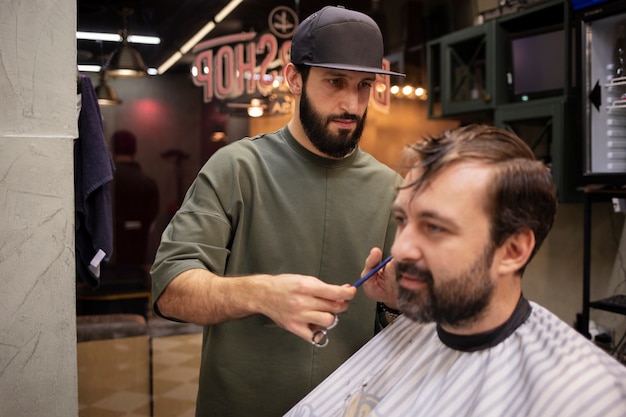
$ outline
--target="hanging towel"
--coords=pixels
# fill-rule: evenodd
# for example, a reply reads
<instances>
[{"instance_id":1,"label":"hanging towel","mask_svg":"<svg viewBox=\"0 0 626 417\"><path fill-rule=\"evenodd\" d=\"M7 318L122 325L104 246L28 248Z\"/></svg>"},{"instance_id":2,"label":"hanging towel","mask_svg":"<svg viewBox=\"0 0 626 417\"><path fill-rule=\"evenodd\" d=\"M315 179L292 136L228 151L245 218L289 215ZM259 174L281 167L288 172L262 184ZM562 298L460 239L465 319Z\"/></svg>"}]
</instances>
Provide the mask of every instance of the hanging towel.
<instances>
[{"instance_id":1,"label":"hanging towel","mask_svg":"<svg viewBox=\"0 0 626 417\"><path fill-rule=\"evenodd\" d=\"M80 75L80 85L82 103L78 121L79 138L74 142L75 229L76 275L94 289L100 285L100 262L110 260L113 245L111 192L110 183L113 178L114 164L105 140L101 114L96 94L90 79Z\"/></svg>"}]
</instances>

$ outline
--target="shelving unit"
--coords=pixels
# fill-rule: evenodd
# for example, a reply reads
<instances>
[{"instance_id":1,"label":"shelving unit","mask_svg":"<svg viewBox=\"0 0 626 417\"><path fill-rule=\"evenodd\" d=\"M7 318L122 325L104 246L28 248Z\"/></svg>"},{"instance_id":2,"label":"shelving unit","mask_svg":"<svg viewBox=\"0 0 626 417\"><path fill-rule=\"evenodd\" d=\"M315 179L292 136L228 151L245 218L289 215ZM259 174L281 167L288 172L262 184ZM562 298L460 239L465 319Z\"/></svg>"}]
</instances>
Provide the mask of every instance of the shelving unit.
<instances>
[{"instance_id":1,"label":"shelving unit","mask_svg":"<svg viewBox=\"0 0 626 417\"><path fill-rule=\"evenodd\" d=\"M575 20L578 31L581 95L581 118L582 123L584 159L582 172L583 184L599 184L615 186L622 186L626 184L626 78L617 53L620 36L626 24L626 0L612 0L578 11Z\"/></svg>"},{"instance_id":2,"label":"shelving unit","mask_svg":"<svg viewBox=\"0 0 626 417\"><path fill-rule=\"evenodd\" d=\"M488 110L496 110L498 106L514 103L516 99L509 94L510 82L508 78L507 57L509 53L511 38L533 29L540 33L545 30L557 28L563 31L563 50L553 52L562 55L560 60L565 64L557 71L562 71L563 90L553 95L565 97L570 95L572 80L572 42L570 34L572 30L569 3L565 0L553 0L529 7L521 11L492 20L478 26L469 27L443 36L427 43L427 51L429 90L435 92L429 99L429 114L430 118L449 117ZM519 102L522 107L529 102Z\"/></svg>"},{"instance_id":3,"label":"shelving unit","mask_svg":"<svg viewBox=\"0 0 626 417\"><path fill-rule=\"evenodd\" d=\"M427 54L429 78L429 91L436 92L429 101L429 116L433 118L489 110L493 110L494 106L493 95L495 91L495 45L494 41L495 29L495 22L488 22L483 25L468 28L445 36L428 44Z\"/></svg>"},{"instance_id":4,"label":"shelving unit","mask_svg":"<svg viewBox=\"0 0 626 417\"><path fill-rule=\"evenodd\" d=\"M571 128L567 122L567 116L570 111L570 102L562 97L556 97L531 102L521 106L517 103L503 105L498 107L495 112L494 124L512 131L529 144L536 156L549 166L557 189L559 201L581 201L581 194L575 187L576 180L573 176L578 166L576 152L576 141L572 141Z\"/></svg>"},{"instance_id":5,"label":"shelving unit","mask_svg":"<svg viewBox=\"0 0 626 417\"><path fill-rule=\"evenodd\" d=\"M582 194L577 188L582 170L582 134L572 126L575 121L574 110L577 100L573 85L572 37L573 32L569 2L565 0L554 0L539 3L517 12L494 19L483 24L451 33L427 43L429 94L428 110L430 118L449 118L469 122L486 122L512 130L532 147L538 157L550 165L558 191L560 202L582 202ZM507 64L513 38L527 34L531 29L541 33L557 30L562 32L563 49L553 53L562 55L558 61L563 62L562 67L554 69L562 72L563 87L550 96L538 98L530 97L518 98L511 91L511 75Z\"/></svg>"},{"instance_id":6,"label":"shelving unit","mask_svg":"<svg viewBox=\"0 0 626 417\"><path fill-rule=\"evenodd\" d=\"M591 217L593 204L597 202L604 202L609 201L613 198L626 198L626 189L621 189L601 187L588 187L584 189L584 212L583 235L583 300L582 311L576 325L577 330L586 337L590 339L589 329L590 309L595 309L602 310L622 315L626 315L626 305L621 306L612 303L612 297L605 298L600 300L590 301L591 275Z\"/></svg>"},{"instance_id":7,"label":"shelving unit","mask_svg":"<svg viewBox=\"0 0 626 417\"><path fill-rule=\"evenodd\" d=\"M621 93L620 98L614 101L606 107L608 112L624 110L626 109L626 77L621 77L619 78L614 78L609 82L605 84L605 88L609 91L613 89L617 90Z\"/></svg>"}]
</instances>

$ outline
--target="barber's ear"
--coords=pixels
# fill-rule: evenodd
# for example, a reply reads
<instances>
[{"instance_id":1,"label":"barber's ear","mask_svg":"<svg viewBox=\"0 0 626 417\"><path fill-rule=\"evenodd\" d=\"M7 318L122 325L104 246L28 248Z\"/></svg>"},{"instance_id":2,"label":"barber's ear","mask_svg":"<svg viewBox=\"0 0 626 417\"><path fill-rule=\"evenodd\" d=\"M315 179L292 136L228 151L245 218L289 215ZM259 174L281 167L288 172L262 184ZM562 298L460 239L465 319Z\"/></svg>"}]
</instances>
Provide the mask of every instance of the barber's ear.
<instances>
[{"instance_id":1,"label":"barber's ear","mask_svg":"<svg viewBox=\"0 0 626 417\"><path fill-rule=\"evenodd\" d=\"M297 95L301 95L302 91L302 76L301 74L292 63L286 65L284 72L287 83L292 94Z\"/></svg>"},{"instance_id":2,"label":"barber's ear","mask_svg":"<svg viewBox=\"0 0 626 417\"><path fill-rule=\"evenodd\" d=\"M535 246L535 239L533 231L527 228L526 228L519 231L514 235L508 238L502 247L499 248L498 252L499 252L497 269L500 274L509 274L514 273L524 266L529 259Z\"/></svg>"}]
</instances>

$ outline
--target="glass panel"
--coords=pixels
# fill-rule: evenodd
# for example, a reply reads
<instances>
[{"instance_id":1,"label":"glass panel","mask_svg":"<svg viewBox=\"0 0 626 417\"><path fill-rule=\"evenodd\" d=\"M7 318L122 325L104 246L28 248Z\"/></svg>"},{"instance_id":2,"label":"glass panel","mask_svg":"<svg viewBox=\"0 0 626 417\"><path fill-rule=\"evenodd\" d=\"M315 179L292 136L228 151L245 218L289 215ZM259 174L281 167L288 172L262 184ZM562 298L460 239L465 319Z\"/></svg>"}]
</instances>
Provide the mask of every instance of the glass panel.
<instances>
[{"instance_id":1,"label":"glass panel","mask_svg":"<svg viewBox=\"0 0 626 417\"><path fill-rule=\"evenodd\" d=\"M539 117L526 120L504 121L506 128L515 133L529 145L539 160L543 161L546 165L552 168L552 157L551 153L552 133L552 117L547 116L545 117Z\"/></svg>"},{"instance_id":2,"label":"glass panel","mask_svg":"<svg viewBox=\"0 0 626 417\"><path fill-rule=\"evenodd\" d=\"M450 45L448 51L450 54L450 102L465 102L469 101L482 100L485 95L486 63L485 59L486 55L486 36L480 36Z\"/></svg>"},{"instance_id":3,"label":"glass panel","mask_svg":"<svg viewBox=\"0 0 626 417\"><path fill-rule=\"evenodd\" d=\"M588 94L590 98L589 113L589 136L587 146L586 172L591 173L626 173L626 77L624 73L624 25L626 25L626 15L618 15L595 21L587 25L585 40L587 48L586 55L589 74L587 81Z\"/></svg>"}]
</instances>

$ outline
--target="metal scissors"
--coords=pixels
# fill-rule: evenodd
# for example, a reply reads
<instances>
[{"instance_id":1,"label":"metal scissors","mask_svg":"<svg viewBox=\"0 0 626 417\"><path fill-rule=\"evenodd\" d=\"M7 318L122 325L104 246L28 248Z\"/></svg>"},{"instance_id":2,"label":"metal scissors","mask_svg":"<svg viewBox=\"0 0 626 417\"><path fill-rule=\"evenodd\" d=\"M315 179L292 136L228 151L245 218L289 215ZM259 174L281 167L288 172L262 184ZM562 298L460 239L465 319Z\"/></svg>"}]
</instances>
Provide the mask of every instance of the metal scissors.
<instances>
[{"instance_id":1,"label":"metal scissors","mask_svg":"<svg viewBox=\"0 0 626 417\"><path fill-rule=\"evenodd\" d=\"M328 331L334 328L338 323L339 319L336 313L334 319L333 323L329 326L325 328L313 332L312 339L312 344L317 347L321 348L327 346L329 342ZM371 270L365 275L352 284L352 286L357 287L361 285L367 280L376 274L380 270L388 263L392 260L392 256L389 256Z\"/></svg>"}]
</instances>

